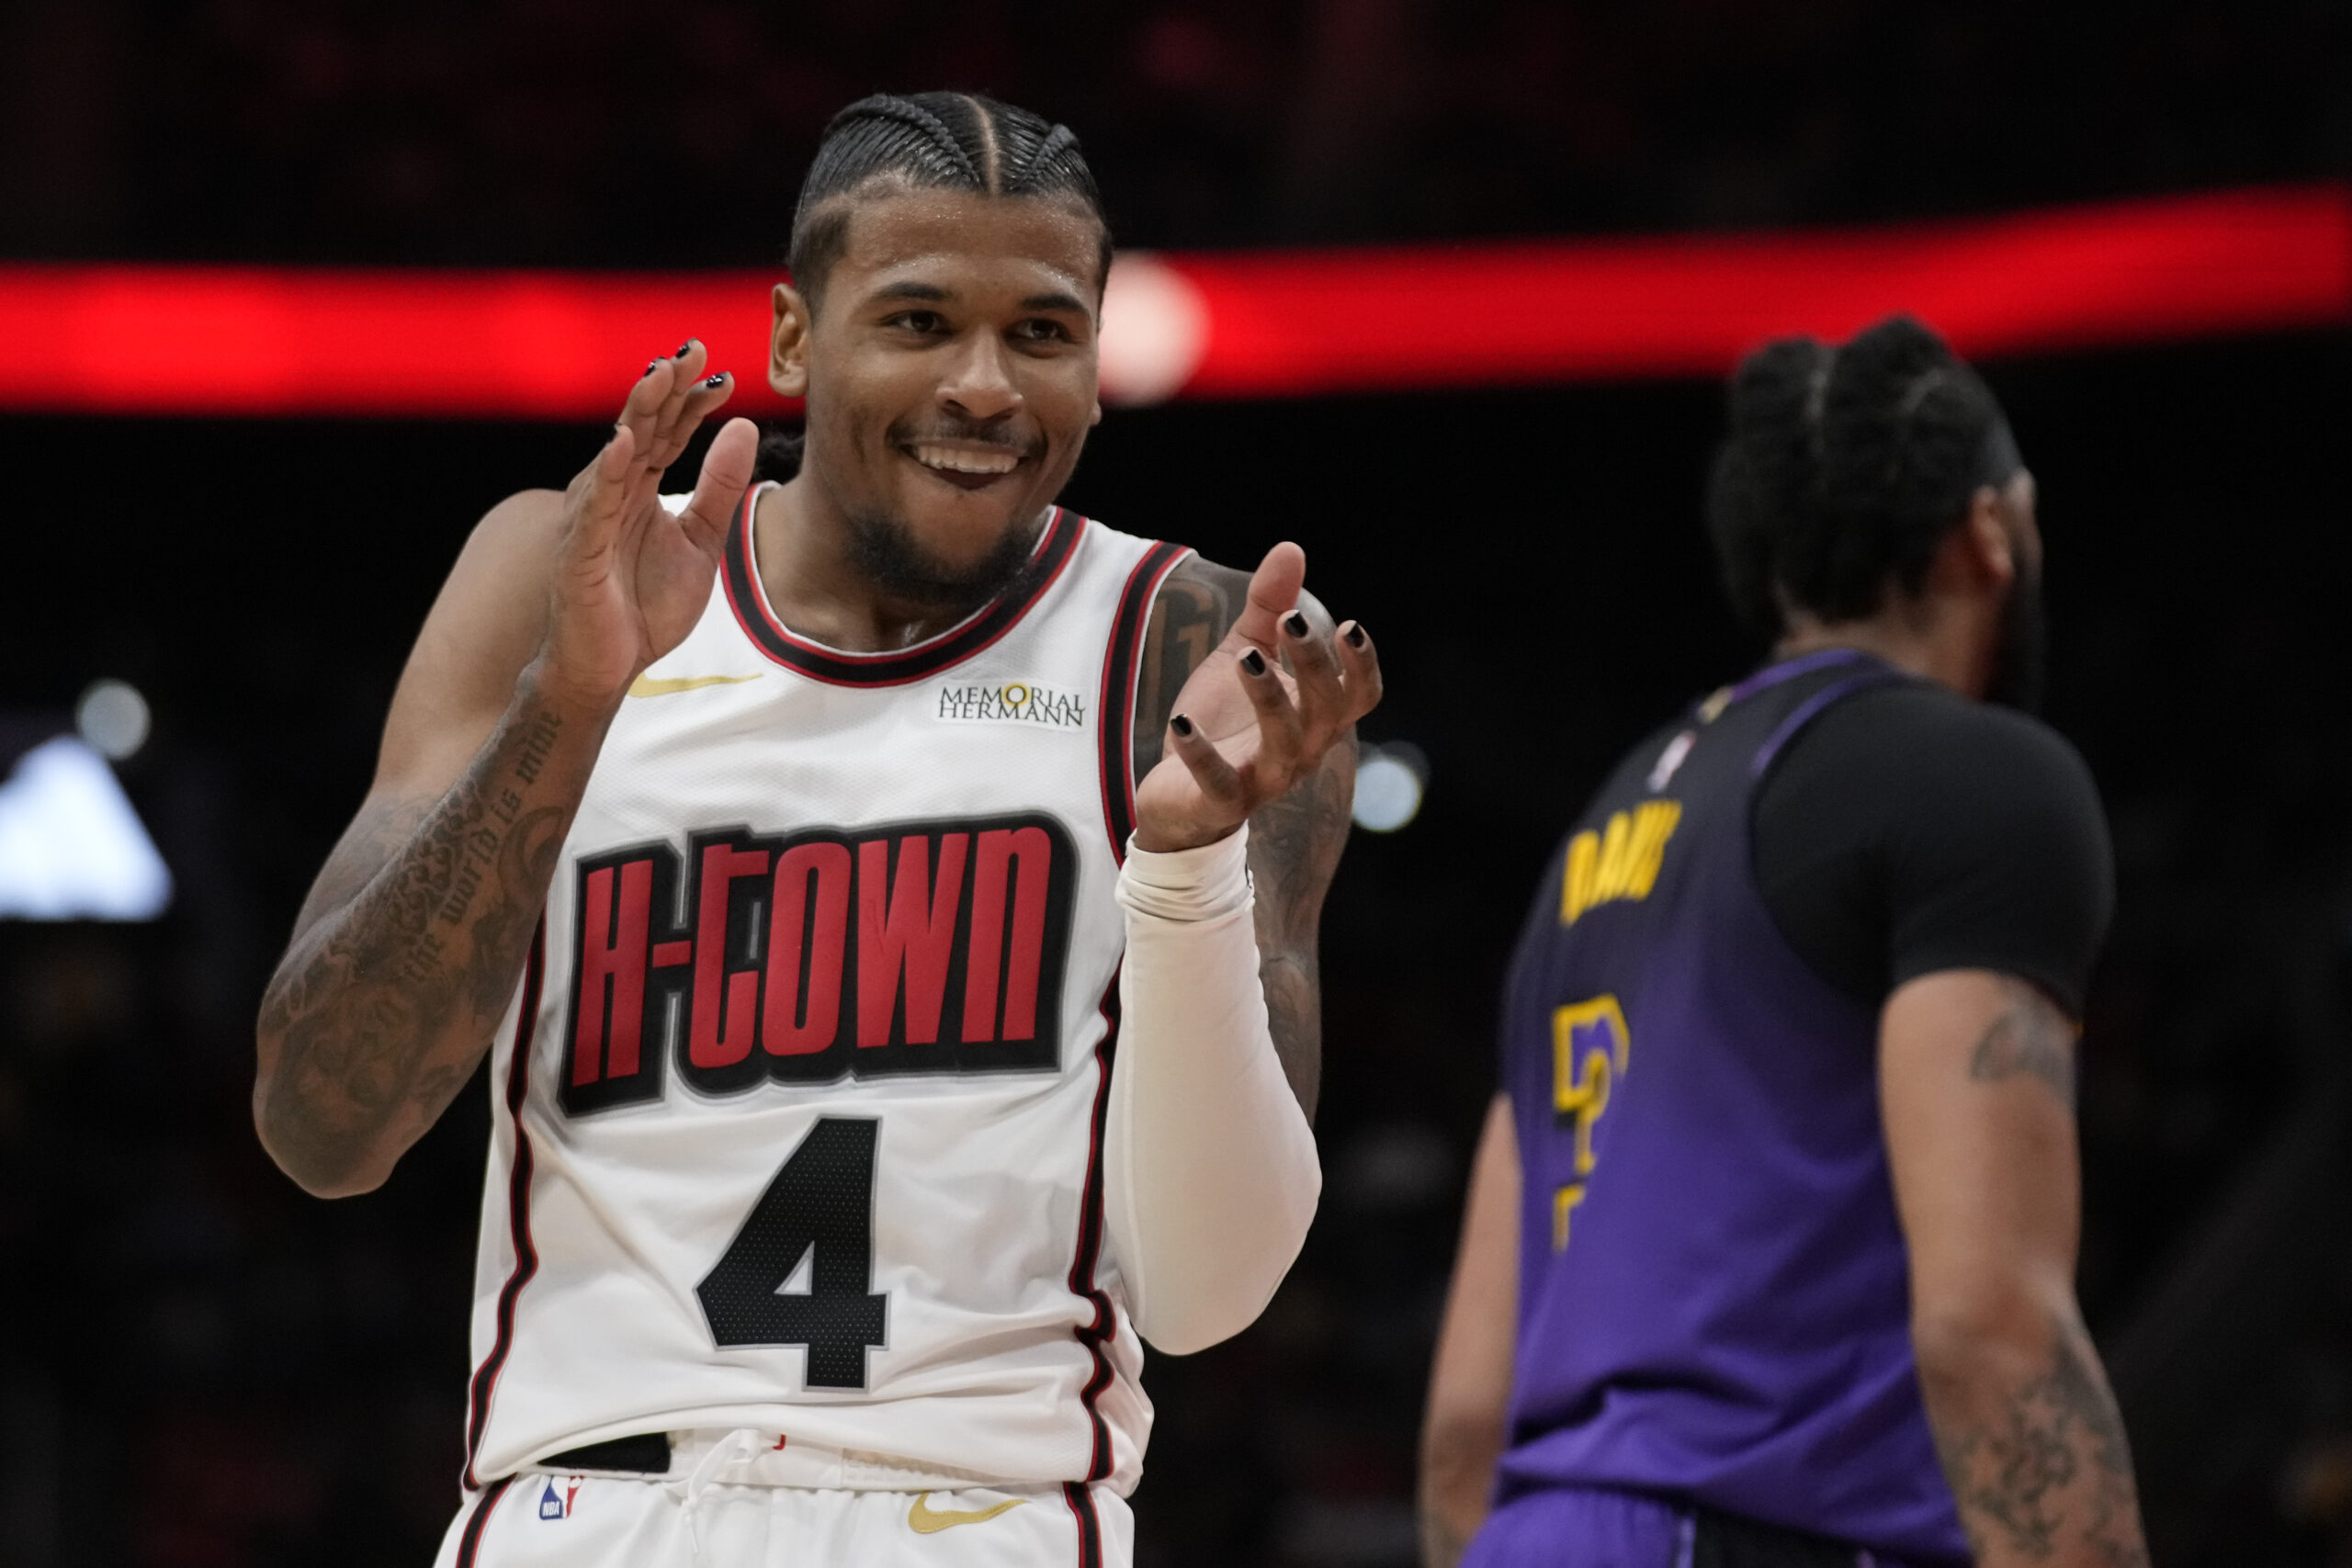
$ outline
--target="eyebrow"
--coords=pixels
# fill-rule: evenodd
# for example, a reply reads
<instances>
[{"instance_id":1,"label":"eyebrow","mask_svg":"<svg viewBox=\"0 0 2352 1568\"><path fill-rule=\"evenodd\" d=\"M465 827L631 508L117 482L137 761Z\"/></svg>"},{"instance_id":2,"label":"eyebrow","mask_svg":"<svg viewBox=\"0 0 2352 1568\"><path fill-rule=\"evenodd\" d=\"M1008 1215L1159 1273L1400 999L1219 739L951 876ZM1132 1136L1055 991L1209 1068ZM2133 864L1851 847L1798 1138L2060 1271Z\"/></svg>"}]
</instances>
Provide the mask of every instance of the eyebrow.
<instances>
[{"instance_id":1,"label":"eyebrow","mask_svg":"<svg viewBox=\"0 0 2352 1568\"><path fill-rule=\"evenodd\" d=\"M877 300L890 299L929 302L949 302L955 298L953 292L937 285L910 280L903 280L887 284L876 289L872 298ZM1064 290L1051 290L1028 296L1020 301L1020 310L1034 311L1064 311L1080 314L1090 314L1090 308L1075 295Z\"/></svg>"}]
</instances>

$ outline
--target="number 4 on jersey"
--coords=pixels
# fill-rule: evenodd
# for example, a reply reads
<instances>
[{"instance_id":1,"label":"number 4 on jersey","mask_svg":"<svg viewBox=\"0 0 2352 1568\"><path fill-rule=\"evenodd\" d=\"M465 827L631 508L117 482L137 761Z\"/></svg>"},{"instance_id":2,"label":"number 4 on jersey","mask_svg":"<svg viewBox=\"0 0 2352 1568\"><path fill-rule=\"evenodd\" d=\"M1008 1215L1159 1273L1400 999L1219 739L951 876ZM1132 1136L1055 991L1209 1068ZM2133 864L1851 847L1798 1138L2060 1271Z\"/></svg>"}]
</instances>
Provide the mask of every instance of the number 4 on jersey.
<instances>
[{"instance_id":1,"label":"number 4 on jersey","mask_svg":"<svg viewBox=\"0 0 2352 1568\"><path fill-rule=\"evenodd\" d=\"M825 1116L818 1121L780 1168L717 1264L695 1288L717 1346L807 1347L806 1382L812 1388L864 1389L866 1385L866 1350L884 1344L888 1296L872 1292L872 1210L878 1121ZM808 1293L785 1293L781 1289L813 1248Z\"/></svg>"}]
</instances>

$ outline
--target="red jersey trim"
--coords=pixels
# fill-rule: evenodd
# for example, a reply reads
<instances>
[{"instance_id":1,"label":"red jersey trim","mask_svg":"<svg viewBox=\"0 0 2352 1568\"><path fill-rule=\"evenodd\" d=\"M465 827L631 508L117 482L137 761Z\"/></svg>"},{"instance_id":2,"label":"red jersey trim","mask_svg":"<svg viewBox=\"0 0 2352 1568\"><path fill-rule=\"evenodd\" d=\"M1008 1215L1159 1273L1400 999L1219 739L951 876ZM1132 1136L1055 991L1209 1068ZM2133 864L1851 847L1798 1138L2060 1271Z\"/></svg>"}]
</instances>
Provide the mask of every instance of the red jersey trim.
<instances>
[{"instance_id":1,"label":"red jersey trim","mask_svg":"<svg viewBox=\"0 0 2352 1568\"><path fill-rule=\"evenodd\" d=\"M456 1561L456 1568L475 1568L478 1551L490 1517L515 1478L510 1476L494 1483L478 1500L462 1533Z\"/></svg>"},{"instance_id":2,"label":"red jersey trim","mask_svg":"<svg viewBox=\"0 0 2352 1568\"><path fill-rule=\"evenodd\" d=\"M495 1341L471 1381L465 1485L470 1490L482 1485L475 1469L494 1390L512 1348L515 1309L520 1292L536 1273L538 1262L530 1225L529 1202L534 1155L521 1115L527 1093L529 1059L539 1005L544 965L545 918L535 932L526 964L504 1100L514 1128L514 1155L509 1180L510 1242L515 1261L497 1300ZM477 1518L485 1517L498 1493L493 1490Z\"/></svg>"},{"instance_id":3,"label":"red jersey trim","mask_svg":"<svg viewBox=\"0 0 2352 1568\"><path fill-rule=\"evenodd\" d=\"M761 587L753 561L752 520L761 485L748 489L725 543L720 577L732 612L748 638L771 660L812 679L837 685L870 688L908 684L946 670L984 650L1011 631L1060 578L1085 531L1087 520L1062 507L1054 507L1028 568L1011 589L955 627L909 649L865 653L831 649L791 632L776 616Z\"/></svg>"},{"instance_id":4,"label":"red jersey trim","mask_svg":"<svg viewBox=\"0 0 2352 1568\"><path fill-rule=\"evenodd\" d=\"M1103 1347L1114 1331L1115 1320L1111 1302L1095 1280L1103 1237L1103 1143L1109 1094L1120 1020L1119 980L1115 970L1099 1007L1106 1030L1093 1051L1099 1077L1089 1119L1089 1148L1075 1255L1069 1278L1069 1288L1092 1307L1092 1318L1073 1331L1091 1358L1091 1371L1080 1393L1080 1402L1091 1427L1091 1449L1087 1481L1106 1478L1112 1467L1112 1442L1108 1426L1098 1407L1099 1397L1110 1383L1114 1371Z\"/></svg>"},{"instance_id":5,"label":"red jersey trim","mask_svg":"<svg viewBox=\"0 0 2352 1568\"><path fill-rule=\"evenodd\" d=\"M1133 732L1144 643L1158 592L1170 572L1192 552L1187 547L1155 542L1134 569L1122 592L1105 652L1102 686L1098 701L1100 771L1106 831L1110 837L1114 862L1123 863L1128 838L1133 831L1135 786Z\"/></svg>"},{"instance_id":6,"label":"red jersey trim","mask_svg":"<svg viewBox=\"0 0 2352 1568\"><path fill-rule=\"evenodd\" d=\"M1102 1568L1103 1562L1100 1525L1090 1485L1078 1483L1065 1483L1062 1489L1065 1501L1076 1519L1078 1540L1078 1568Z\"/></svg>"}]
</instances>

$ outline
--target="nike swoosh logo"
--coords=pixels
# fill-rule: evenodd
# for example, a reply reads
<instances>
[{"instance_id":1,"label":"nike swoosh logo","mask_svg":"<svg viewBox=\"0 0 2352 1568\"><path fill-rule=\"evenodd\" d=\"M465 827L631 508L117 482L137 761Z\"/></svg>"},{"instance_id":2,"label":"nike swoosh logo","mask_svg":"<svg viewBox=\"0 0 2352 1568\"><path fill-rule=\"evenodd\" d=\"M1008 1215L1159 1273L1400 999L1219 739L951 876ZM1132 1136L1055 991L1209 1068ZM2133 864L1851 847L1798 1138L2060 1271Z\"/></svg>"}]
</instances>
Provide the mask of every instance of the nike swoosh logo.
<instances>
[{"instance_id":1,"label":"nike swoosh logo","mask_svg":"<svg viewBox=\"0 0 2352 1568\"><path fill-rule=\"evenodd\" d=\"M960 1525L982 1523L994 1518L1024 1502L1023 1498L1010 1498L986 1509L970 1511L933 1510L926 1504L927 1494L918 1494L908 1514L908 1523L916 1533L932 1534Z\"/></svg>"},{"instance_id":2,"label":"nike swoosh logo","mask_svg":"<svg viewBox=\"0 0 2352 1568\"><path fill-rule=\"evenodd\" d=\"M738 683L759 679L759 673L745 675L718 675L665 678L656 678L641 675L633 682L628 692L628 696L641 698L671 694L718 684Z\"/></svg>"}]
</instances>

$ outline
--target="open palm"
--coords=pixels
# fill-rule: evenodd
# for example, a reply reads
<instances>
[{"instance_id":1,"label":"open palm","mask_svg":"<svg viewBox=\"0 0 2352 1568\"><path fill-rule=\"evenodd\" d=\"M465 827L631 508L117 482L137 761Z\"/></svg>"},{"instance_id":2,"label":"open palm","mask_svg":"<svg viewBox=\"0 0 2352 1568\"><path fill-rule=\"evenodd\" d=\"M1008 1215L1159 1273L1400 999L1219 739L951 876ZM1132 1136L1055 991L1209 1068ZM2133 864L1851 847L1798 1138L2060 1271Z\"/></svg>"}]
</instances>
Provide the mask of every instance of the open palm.
<instances>
[{"instance_id":1,"label":"open palm","mask_svg":"<svg viewBox=\"0 0 2352 1568\"><path fill-rule=\"evenodd\" d=\"M548 674L595 701L613 703L642 670L683 641L708 602L729 524L754 471L757 434L749 420L730 420L712 441L692 495L679 513L671 513L659 502L663 477L702 423L733 390L728 376L701 377L707 350L692 340L677 355L655 361L630 392L611 439L566 490L561 539L557 553L545 660Z\"/></svg>"},{"instance_id":2,"label":"open palm","mask_svg":"<svg viewBox=\"0 0 2352 1568\"><path fill-rule=\"evenodd\" d=\"M1285 541L1272 549L1251 577L1244 609L1223 641L1196 668L1177 697L1163 755L1137 788L1136 841L1148 852L1190 848L1226 837L1262 806L1280 797L1319 765L1328 749L1378 702L1382 686L1377 660L1361 626L1344 622L1332 639L1317 636L1297 606L1305 578L1305 552Z\"/></svg>"}]
</instances>

